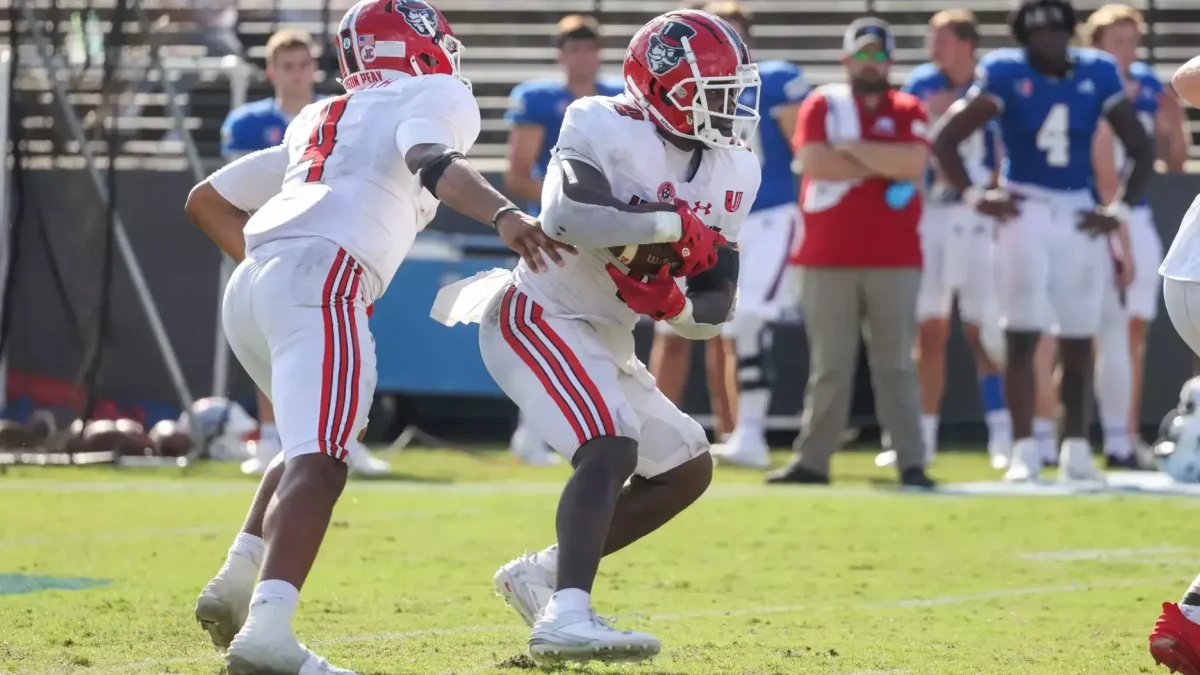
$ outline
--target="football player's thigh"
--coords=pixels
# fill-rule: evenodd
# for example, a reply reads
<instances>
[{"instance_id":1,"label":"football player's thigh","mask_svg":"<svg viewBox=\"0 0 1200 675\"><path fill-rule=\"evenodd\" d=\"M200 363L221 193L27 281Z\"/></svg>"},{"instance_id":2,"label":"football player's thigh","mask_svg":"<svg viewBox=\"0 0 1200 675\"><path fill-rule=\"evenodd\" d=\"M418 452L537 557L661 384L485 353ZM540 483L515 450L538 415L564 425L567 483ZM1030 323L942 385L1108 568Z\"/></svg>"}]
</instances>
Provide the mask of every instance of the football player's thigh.
<instances>
[{"instance_id":1,"label":"football player's thigh","mask_svg":"<svg viewBox=\"0 0 1200 675\"><path fill-rule=\"evenodd\" d=\"M1104 306L1105 284L1114 282L1111 253L1104 237L1093 237L1071 226L1055 239L1051 261L1051 303L1060 328L1060 338L1078 338L1094 336L1099 330Z\"/></svg>"},{"instance_id":2,"label":"football player's thigh","mask_svg":"<svg viewBox=\"0 0 1200 675\"><path fill-rule=\"evenodd\" d=\"M492 377L508 397L525 413L527 424L539 438L570 460L579 447L594 438L605 436L622 436L638 439L638 420L618 381L618 367L593 335L593 329L583 321L545 317L532 311L537 305L511 287L488 308L480 328L479 342L484 363Z\"/></svg>"},{"instance_id":3,"label":"football player's thigh","mask_svg":"<svg viewBox=\"0 0 1200 675\"><path fill-rule=\"evenodd\" d=\"M345 461L348 447L366 426L377 378L374 340L369 331L365 307L361 302L347 302L323 307L291 305L279 308L272 331L271 349L273 401L280 438L287 457L321 452Z\"/></svg>"},{"instance_id":4,"label":"football player's thigh","mask_svg":"<svg viewBox=\"0 0 1200 675\"><path fill-rule=\"evenodd\" d=\"M920 233L923 261L922 275L917 304L917 315L919 320L948 317L950 308L950 289L946 286L945 257L945 249L950 223L948 219L948 209L939 205L930 205L923 215L920 226Z\"/></svg>"},{"instance_id":5,"label":"football player's thigh","mask_svg":"<svg viewBox=\"0 0 1200 675\"><path fill-rule=\"evenodd\" d=\"M1178 334L1196 355L1200 355L1200 282L1196 282L1167 278L1164 282L1164 302L1169 316Z\"/></svg>"},{"instance_id":6,"label":"football player's thigh","mask_svg":"<svg viewBox=\"0 0 1200 675\"><path fill-rule=\"evenodd\" d=\"M1048 205L1031 200L1021 203L1021 214L999 226L994 253L994 260L997 300L1003 326L1008 330L1021 331L1048 331L1054 321L1049 295L1051 261L1050 244L1047 229L1051 222L1053 211Z\"/></svg>"},{"instance_id":7,"label":"football player's thigh","mask_svg":"<svg viewBox=\"0 0 1200 675\"><path fill-rule=\"evenodd\" d=\"M259 389L270 399L272 390L271 381L270 349L252 308L252 299L254 291L252 287L253 261L244 261L236 267L227 284L222 303L222 326L231 351Z\"/></svg>"},{"instance_id":8,"label":"football player's thigh","mask_svg":"<svg viewBox=\"0 0 1200 675\"><path fill-rule=\"evenodd\" d=\"M1134 262L1134 280L1127 292L1127 305L1131 316L1151 322L1157 315L1159 293L1161 288L1160 278L1157 271L1163 260L1163 245L1154 225L1152 213L1148 207L1140 207L1135 210L1130 226L1131 243Z\"/></svg>"},{"instance_id":9,"label":"football player's thigh","mask_svg":"<svg viewBox=\"0 0 1200 675\"><path fill-rule=\"evenodd\" d=\"M708 437L702 427L692 418L681 411L654 386L652 381L622 373L620 377L625 396L636 411L640 425L639 457L635 474L648 478L662 474L706 453L709 449Z\"/></svg>"},{"instance_id":10,"label":"football player's thigh","mask_svg":"<svg viewBox=\"0 0 1200 675\"><path fill-rule=\"evenodd\" d=\"M970 233L966 237L966 247L964 254L967 264L958 292L959 309L963 322L979 325L988 319L988 315L992 312L995 301L994 245L994 230L991 222L987 218L979 217L970 229Z\"/></svg>"}]
</instances>

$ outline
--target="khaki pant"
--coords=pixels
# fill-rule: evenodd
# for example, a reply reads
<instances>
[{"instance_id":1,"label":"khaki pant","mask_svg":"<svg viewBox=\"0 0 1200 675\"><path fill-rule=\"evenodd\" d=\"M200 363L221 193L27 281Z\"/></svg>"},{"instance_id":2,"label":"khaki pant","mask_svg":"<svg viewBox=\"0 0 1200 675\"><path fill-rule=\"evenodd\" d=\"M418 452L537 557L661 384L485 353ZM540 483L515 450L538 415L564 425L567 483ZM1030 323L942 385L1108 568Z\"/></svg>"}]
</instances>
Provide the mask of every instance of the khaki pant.
<instances>
[{"instance_id":1,"label":"khaki pant","mask_svg":"<svg viewBox=\"0 0 1200 675\"><path fill-rule=\"evenodd\" d=\"M890 433L900 469L925 465L925 454L920 425L919 388L913 358L913 346L917 328L916 305L922 272L915 268L865 268L801 267L800 271L801 303L810 351L810 373L806 388L801 432L794 445L798 463L808 470L829 475L831 455L839 448L839 438L847 425L861 333L867 347L879 423Z\"/></svg>"}]
</instances>

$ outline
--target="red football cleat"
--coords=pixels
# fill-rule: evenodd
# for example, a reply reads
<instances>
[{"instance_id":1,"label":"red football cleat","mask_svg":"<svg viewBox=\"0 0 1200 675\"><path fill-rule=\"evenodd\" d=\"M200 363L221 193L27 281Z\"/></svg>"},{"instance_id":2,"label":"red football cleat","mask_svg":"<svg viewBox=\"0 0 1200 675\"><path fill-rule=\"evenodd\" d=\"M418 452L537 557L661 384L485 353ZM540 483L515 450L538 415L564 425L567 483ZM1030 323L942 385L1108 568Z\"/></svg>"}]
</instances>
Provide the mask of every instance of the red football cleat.
<instances>
[{"instance_id":1,"label":"red football cleat","mask_svg":"<svg viewBox=\"0 0 1200 675\"><path fill-rule=\"evenodd\" d=\"M1172 673L1179 673L1183 675L1200 675L1200 626L1186 618L1176 603L1163 603L1163 611L1149 637L1149 650L1157 664L1166 666Z\"/></svg>"}]
</instances>

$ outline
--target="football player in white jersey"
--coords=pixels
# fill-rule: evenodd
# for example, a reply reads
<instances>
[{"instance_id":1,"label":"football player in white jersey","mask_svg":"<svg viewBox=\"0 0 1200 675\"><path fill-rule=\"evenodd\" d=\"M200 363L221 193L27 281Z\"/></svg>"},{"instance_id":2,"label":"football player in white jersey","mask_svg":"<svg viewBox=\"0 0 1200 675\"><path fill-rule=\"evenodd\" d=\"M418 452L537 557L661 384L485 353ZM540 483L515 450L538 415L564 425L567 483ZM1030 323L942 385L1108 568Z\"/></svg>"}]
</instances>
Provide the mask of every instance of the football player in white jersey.
<instances>
[{"instance_id":1,"label":"football player in white jersey","mask_svg":"<svg viewBox=\"0 0 1200 675\"><path fill-rule=\"evenodd\" d=\"M1164 279L1164 297L1166 309L1177 332L1195 354L1200 355L1200 287L1200 196L1198 196L1185 216L1159 270ZM1192 675L1200 672L1200 577L1196 577L1179 603L1164 603L1162 612L1149 637L1149 650L1156 663L1166 666L1171 672ZM1168 90L1195 107L1200 107L1200 57L1196 57L1180 68L1173 77Z\"/></svg>"},{"instance_id":2,"label":"football player in white jersey","mask_svg":"<svg viewBox=\"0 0 1200 675\"><path fill-rule=\"evenodd\" d=\"M367 424L376 378L374 348L366 310L383 293L415 239L443 201L464 214L496 226L505 242L539 269L545 266L540 249L558 263L566 246L548 239L534 220L497 193L463 158L480 131L480 114L467 82L458 75L461 46L442 15L422 0L361 0L345 14L335 37L345 94L308 105L288 127L283 145L240 158L195 188L186 205L190 218L240 264L230 279L223 303L224 328L233 351L258 386L273 402L284 452L264 476L245 523L223 567L197 600L196 618L225 653L228 672L315 675L350 672L329 665L298 643L290 625L301 587L309 573L346 479L346 458Z\"/></svg>"},{"instance_id":3,"label":"football player in white jersey","mask_svg":"<svg viewBox=\"0 0 1200 675\"><path fill-rule=\"evenodd\" d=\"M531 627L530 653L538 663L596 660L637 660L657 654L661 643L651 635L615 630L593 612L590 594L601 557L624 548L665 524L702 495L711 480L713 464L705 431L666 398L635 354L632 330L640 314L669 323L679 334L696 341L717 337L734 306L738 261L736 249L722 244L735 241L761 181L759 163L746 144L758 122L757 105L738 101L743 91L761 84L747 48L729 23L704 12L682 9L655 18L634 35L624 62L626 93L619 97L584 97L569 106L543 189L542 226L551 237L580 249L566 266L533 276L525 265L444 289L435 308L469 293L476 301L452 303L470 310L440 318L447 323L480 321L480 350L491 375L525 413L539 436L571 461L575 469L562 494L557 513L557 545L505 564L495 575L496 588ZM631 249L654 244L664 257L677 256L686 288L680 289L667 266L643 279L618 266ZM697 201L713 204L711 211L689 208Z\"/></svg>"}]
</instances>

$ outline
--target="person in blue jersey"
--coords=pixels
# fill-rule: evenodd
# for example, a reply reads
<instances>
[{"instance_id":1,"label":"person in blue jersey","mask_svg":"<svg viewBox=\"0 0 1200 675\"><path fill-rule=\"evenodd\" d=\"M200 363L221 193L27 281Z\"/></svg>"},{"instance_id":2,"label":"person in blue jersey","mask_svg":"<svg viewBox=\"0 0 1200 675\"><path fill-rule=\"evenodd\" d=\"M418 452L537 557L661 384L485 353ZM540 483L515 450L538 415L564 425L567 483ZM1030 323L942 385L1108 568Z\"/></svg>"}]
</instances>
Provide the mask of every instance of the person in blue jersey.
<instances>
[{"instance_id":1,"label":"person in blue jersey","mask_svg":"<svg viewBox=\"0 0 1200 675\"><path fill-rule=\"evenodd\" d=\"M1092 398L1092 342L1099 329L1105 283L1111 279L1108 234L1121 228L1142 197L1154 171L1154 151L1112 57L1096 50L1069 47L1077 25L1075 10L1067 0L1024 0L1010 17L1011 32L1021 47L996 50L982 59L965 104L952 106L935 136L934 151L948 185L962 193L964 202L987 216L1001 219L994 256L999 305L1006 336L1006 390L1015 441L1006 480L1025 481L1037 479L1043 462L1031 431L1036 388L1034 357L1040 337L1057 324L1062 365L1061 397L1064 410L1059 476L1062 480L1093 480L1101 478L1094 465L1087 435ZM1102 118L1107 120L1132 162L1116 201L1098 205L1091 194L1093 137ZM1004 157L1001 189L992 189L973 181L960 156L960 146L993 118L998 118Z\"/></svg>"},{"instance_id":2,"label":"person in blue jersey","mask_svg":"<svg viewBox=\"0 0 1200 675\"><path fill-rule=\"evenodd\" d=\"M274 88L273 97L247 103L231 111L221 127L222 155L228 162L250 153L278 145L293 117L314 100L314 81L316 70L312 38L306 31L285 28L272 35L266 45L266 73Z\"/></svg>"},{"instance_id":3,"label":"person in blue jersey","mask_svg":"<svg viewBox=\"0 0 1200 675\"><path fill-rule=\"evenodd\" d=\"M1134 449L1144 444L1138 435L1147 329L1157 314L1160 285L1155 271L1162 262L1163 248L1148 200L1144 198L1134 207L1124 251L1128 263L1123 268L1124 305L1116 304L1097 341L1097 395L1105 436L1105 450L1110 467L1143 468ZM1127 91L1148 134L1154 139L1158 158L1167 172L1184 172L1188 154L1188 142L1181 105L1165 89L1150 65L1136 60L1136 55L1146 23L1140 11L1122 3L1103 6L1089 16L1083 31L1086 44L1112 54L1125 77ZM1111 202L1117 193L1126 154L1107 123L1101 122L1094 141L1095 189L1100 202ZM1110 305L1116 291L1110 292Z\"/></svg>"},{"instance_id":4,"label":"person in blue jersey","mask_svg":"<svg viewBox=\"0 0 1200 675\"><path fill-rule=\"evenodd\" d=\"M788 256L800 231L797 182L791 168L793 157L790 140L794 132L799 105L809 91L800 67L783 60L758 61L761 84L758 93L762 122L750 144L762 167L762 181L738 241L742 263L738 281L738 307L732 320L725 325L724 340L712 342L722 346L726 364L736 363L736 378L719 378L717 386L725 383L735 410L733 432L725 443L713 447L713 456L723 463L765 469L771 463L764 429L775 377L770 358L771 323L779 319L785 307L795 304L793 285L787 282ZM727 21L747 43L752 29L752 14L737 1L711 2L702 9ZM742 94L750 105L756 92L749 91Z\"/></svg>"},{"instance_id":5,"label":"person in blue jersey","mask_svg":"<svg viewBox=\"0 0 1200 675\"><path fill-rule=\"evenodd\" d=\"M588 96L615 96L625 91L621 80L598 78L601 61L600 26L593 17L575 14L564 17L558 24L555 40L558 51L558 61L563 70L562 78L530 80L519 84L512 90L505 119L510 124L509 139L509 166L503 178L507 192L532 215L539 215L543 178L558 138L566 109L576 99ZM528 425L521 419L510 443L513 455L520 462L531 464L556 464L561 458L530 431Z\"/></svg>"},{"instance_id":6,"label":"person in blue jersey","mask_svg":"<svg viewBox=\"0 0 1200 675\"><path fill-rule=\"evenodd\" d=\"M921 221L921 238L924 267L917 307L918 327L917 368L921 386L923 439L930 462L936 454L940 411L945 384L945 355L950 332L950 314L956 298L964 333L975 359L988 434L988 448L994 468L1006 469L1011 443L1011 421L1004 398L1001 369L989 356L981 337L981 326L994 318L994 287L991 270L995 221L962 204L961 194L947 186L941 173L931 169L925 209ZM979 31L976 15L967 9L950 9L936 13L930 21L927 42L930 60L914 69L902 89L923 100L931 122L935 122L966 94L974 80ZM996 136L991 124L972 134L961 149L964 164L973 183L990 184L996 182Z\"/></svg>"}]
</instances>

